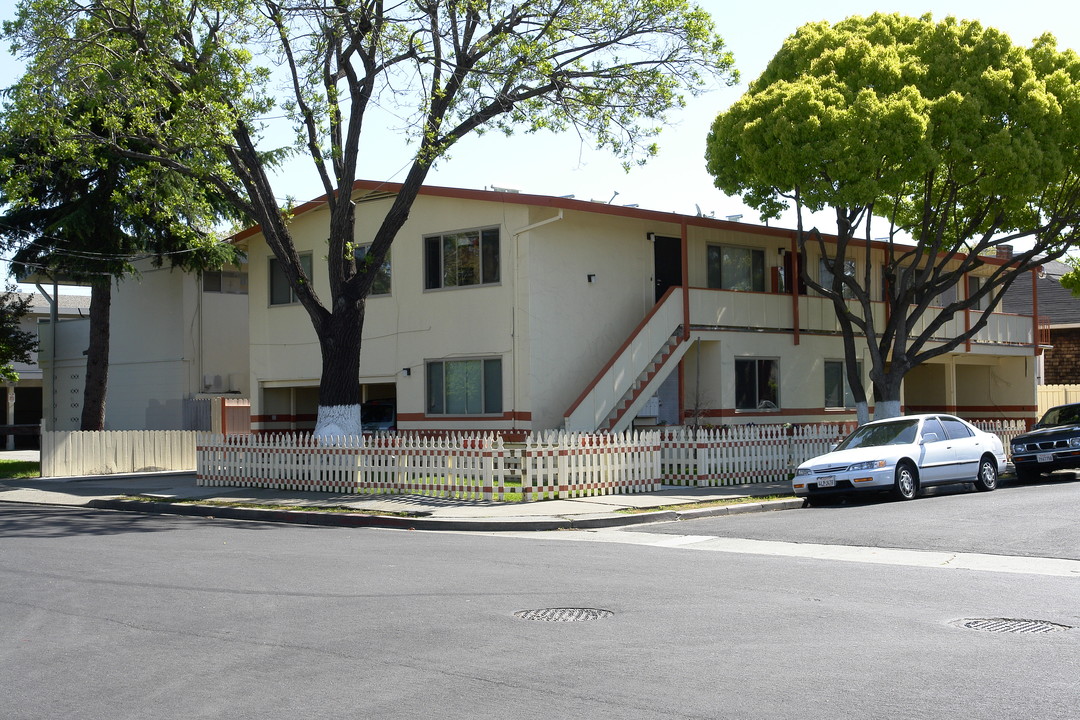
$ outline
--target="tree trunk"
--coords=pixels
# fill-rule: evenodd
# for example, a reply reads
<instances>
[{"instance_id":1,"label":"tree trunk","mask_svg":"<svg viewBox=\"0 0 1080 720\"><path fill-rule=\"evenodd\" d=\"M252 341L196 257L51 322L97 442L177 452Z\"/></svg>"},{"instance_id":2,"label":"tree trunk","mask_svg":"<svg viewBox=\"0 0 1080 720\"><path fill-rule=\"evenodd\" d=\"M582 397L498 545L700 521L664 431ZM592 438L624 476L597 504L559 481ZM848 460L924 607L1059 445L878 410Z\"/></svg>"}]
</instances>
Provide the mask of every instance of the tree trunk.
<instances>
[{"instance_id":1,"label":"tree trunk","mask_svg":"<svg viewBox=\"0 0 1080 720\"><path fill-rule=\"evenodd\" d=\"M92 283L90 309L89 344L86 354L86 371L83 395L83 406L80 429L86 431L100 431L104 429L109 360L111 293L112 277L102 277Z\"/></svg>"},{"instance_id":2,"label":"tree trunk","mask_svg":"<svg viewBox=\"0 0 1080 720\"><path fill-rule=\"evenodd\" d=\"M322 357L322 371L320 383L318 416L314 435L319 438L361 434L361 428L359 367L362 329L364 316L364 301L350 301L343 298L336 305L333 312L316 330L319 337Z\"/></svg>"},{"instance_id":3,"label":"tree trunk","mask_svg":"<svg viewBox=\"0 0 1080 720\"><path fill-rule=\"evenodd\" d=\"M889 372L879 379L874 379L875 411L875 419L886 419L901 416L901 393L903 378L909 368L902 370L894 364Z\"/></svg>"}]
</instances>

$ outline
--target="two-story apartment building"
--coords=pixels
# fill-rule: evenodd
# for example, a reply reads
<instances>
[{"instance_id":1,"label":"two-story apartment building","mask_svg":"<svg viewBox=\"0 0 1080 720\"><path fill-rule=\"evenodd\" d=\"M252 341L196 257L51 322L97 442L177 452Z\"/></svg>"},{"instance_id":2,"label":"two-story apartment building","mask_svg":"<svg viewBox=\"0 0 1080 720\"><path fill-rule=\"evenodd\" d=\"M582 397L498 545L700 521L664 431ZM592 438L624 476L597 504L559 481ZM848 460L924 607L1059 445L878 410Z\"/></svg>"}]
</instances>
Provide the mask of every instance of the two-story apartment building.
<instances>
[{"instance_id":1,"label":"two-story apartment building","mask_svg":"<svg viewBox=\"0 0 1080 720\"><path fill-rule=\"evenodd\" d=\"M502 192L425 187L394 244L379 287L368 300L360 372L366 400L394 400L400 429L527 431L563 427L575 430L624 429L640 414L661 423L781 423L855 419L842 371L843 352L832 304L789 281L796 244L791 230L561 198ZM248 252L250 364L253 430L312 429L317 409L319 346L307 316L292 294L257 227L236 236ZM903 396L907 410L941 409L972 418L1029 418L1035 411L1034 363L1039 350L1036 318L1000 313L971 343L910 373ZM325 265L326 205L318 199L296 209L292 227L298 251L309 265L317 294L329 297ZM396 185L361 181L355 187L358 244L374 234L396 190ZM959 315L941 331L946 338L972 319ZM880 258L881 250L873 246L854 250ZM808 268L821 273L818 257L807 257Z\"/></svg>"},{"instance_id":2,"label":"two-story apartment building","mask_svg":"<svg viewBox=\"0 0 1080 720\"><path fill-rule=\"evenodd\" d=\"M109 374L105 424L106 430L177 430L210 428L209 403L197 402L215 396L248 397L248 318L247 273L245 267L231 267L198 275L140 261L137 274L114 285L110 316ZM45 430L76 430L80 428L86 364L85 352L89 343L89 314L59 322L54 332L40 332L40 383L44 389L44 403L38 403Z\"/></svg>"}]
</instances>

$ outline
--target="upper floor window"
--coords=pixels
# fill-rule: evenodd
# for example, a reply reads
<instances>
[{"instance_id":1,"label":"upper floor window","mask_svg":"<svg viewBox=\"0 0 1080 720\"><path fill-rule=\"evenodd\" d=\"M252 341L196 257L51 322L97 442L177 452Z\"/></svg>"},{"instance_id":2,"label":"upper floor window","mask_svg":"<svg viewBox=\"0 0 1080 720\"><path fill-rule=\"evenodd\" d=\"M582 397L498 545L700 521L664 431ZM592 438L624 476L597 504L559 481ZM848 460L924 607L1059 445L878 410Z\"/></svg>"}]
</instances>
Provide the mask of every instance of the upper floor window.
<instances>
[{"instance_id":1,"label":"upper floor window","mask_svg":"<svg viewBox=\"0 0 1080 720\"><path fill-rule=\"evenodd\" d=\"M378 270L371 288L370 295L387 295L391 293L391 264L390 251L388 251L381 266ZM368 244L357 247L354 254L355 259L359 269L363 261L372 246Z\"/></svg>"},{"instance_id":2,"label":"upper floor window","mask_svg":"<svg viewBox=\"0 0 1080 720\"><path fill-rule=\"evenodd\" d=\"M247 273L234 271L208 271L203 273L203 291L209 293L240 294L248 294L248 278Z\"/></svg>"},{"instance_id":3,"label":"upper floor window","mask_svg":"<svg viewBox=\"0 0 1080 720\"><path fill-rule=\"evenodd\" d=\"M979 276L968 276L968 297L970 298L978 292L983 285L985 279ZM971 307L972 310L984 310L989 305L989 296L984 296L974 303Z\"/></svg>"},{"instance_id":4,"label":"upper floor window","mask_svg":"<svg viewBox=\"0 0 1080 720\"><path fill-rule=\"evenodd\" d=\"M829 269L824 259L819 260L819 281L822 286L827 289L831 289L833 280L833 274ZM856 260L843 260L843 275L847 277L855 278L856 274ZM847 285L842 285L842 296L846 299L850 299L854 297L854 291Z\"/></svg>"},{"instance_id":5,"label":"upper floor window","mask_svg":"<svg viewBox=\"0 0 1080 720\"><path fill-rule=\"evenodd\" d=\"M270 305L284 305L298 303L298 298L290 285L280 262L277 258L271 257L269 267ZM312 253L304 253L299 256L300 262L305 275L310 279L312 275Z\"/></svg>"},{"instance_id":6,"label":"upper floor window","mask_svg":"<svg viewBox=\"0 0 1080 720\"><path fill-rule=\"evenodd\" d=\"M494 284L500 282L500 237L498 228L491 228L424 237L425 273L425 289L434 289L478 285Z\"/></svg>"},{"instance_id":7,"label":"upper floor window","mask_svg":"<svg viewBox=\"0 0 1080 720\"><path fill-rule=\"evenodd\" d=\"M707 279L709 288L728 290L757 291L761 292L765 291L765 259L763 250L739 247L719 246L710 245L707 249Z\"/></svg>"}]
</instances>

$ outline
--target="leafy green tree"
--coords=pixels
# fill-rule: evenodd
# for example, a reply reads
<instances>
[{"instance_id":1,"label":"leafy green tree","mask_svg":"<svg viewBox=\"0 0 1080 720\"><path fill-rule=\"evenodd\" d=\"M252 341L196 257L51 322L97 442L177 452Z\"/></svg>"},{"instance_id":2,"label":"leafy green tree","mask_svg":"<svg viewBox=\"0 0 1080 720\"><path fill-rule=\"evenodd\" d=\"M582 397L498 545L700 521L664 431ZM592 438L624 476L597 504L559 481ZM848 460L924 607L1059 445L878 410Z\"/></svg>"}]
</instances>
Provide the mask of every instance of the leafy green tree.
<instances>
[{"instance_id":1,"label":"leafy green tree","mask_svg":"<svg viewBox=\"0 0 1080 720\"><path fill-rule=\"evenodd\" d=\"M31 296L20 296L15 285L9 285L0 296L0 382L16 382L20 379L12 364L16 362L31 363L31 355L37 348L37 338L35 334L22 329L20 322L27 312L31 301Z\"/></svg>"},{"instance_id":2,"label":"leafy green tree","mask_svg":"<svg viewBox=\"0 0 1080 720\"><path fill-rule=\"evenodd\" d=\"M491 129L503 132L574 129L631 163L655 152L651 141L667 113L714 78L733 78L732 62L707 13L683 0L427 0L389 3L375 0L154 0L136 4L123 0L22 0L4 33L30 65L22 83L33 97L24 114L29 122L50 122L50 91L83 95L106 130L85 127L67 134L68 143L98 142L127 157L161 163L217 188L239 212L254 218L309 317L321 345L322 361L317 435L359 432L359 363L366 297L431 167L465 136ZM297 144L286 151L305 154L319 175L330 213L327 251L330 294L325 300L316 294L294 247L287 210L275 196L267 169L283 156L261 138L267 116L284 110L296 132ZM356 239L352 190L362 160L361 141L374 108L386 108L403 118L410 145L403 156L407 174L374 237ZM280 101L269 92L271 78L283 79L287 88ZM354 245L371 243L362 263L354 260ZM115 117L133 117L122 134L112 128ZM136 138L146 149L134 151L120 135ZM166 108L169 122L157 121Z\"/></svg>"},{"instance_id":3,"label":"leafy green tree","mask_svg":"<svg viewBox=\"0 0 1080 720\"><path fill-rule=\"evenodd\" d=\"M707 142L707 166L721 191L739 195L769 219L793 204L797 213L802 282L831 301L841 322L848 378L864 421L868 418L866 397L857 366L858 343L868 350L877 417L898 415L903 376L919 364L953 351L985 327L1005 291L1018 275L1064 254L1076 241L1080 226L1080 61L1072 51L1059 51L1048 34L1027 48L1014 45L1005 34L974 22L879 14L805 25L792 35L740 100L716 118ZM1027 248L993 268L977 291L962 290L942 308L932 307L934 300L952 291L1006 245ZM804 228L804 214L823 210L835 217L835 237L827 243L817 227ZM944 324L964 310L972 310L972 326L944 343L936 338ZM805 266L808 246L818 253L832 281L823 283ZM880 266L886 312L875 317L872 306L883 295L871 291L876 265ZM861 265L852 263L853 248L886 237Z\"/></svg>"},{"instance_id":4,"label":"leafy green tree","mask_svg":"<svg viewBox=\"0 0 1080 720\"><path fill-rule=\"evenodd\" d=\"M197 185L192 178L157 165L146 165L96 145L77 158L52 155L55 138L37 130L23 137L0 131L0 223L0 242L15 251L11 269L18 274L32 273L91 287L90 328L81 423L81 430L104 430L108 378L111 298L113 282L136 273L135 261L148 258L156 267L166 263L189 270L216 268L237 258L235 246L220 241L207 228L230 211L211 190Z\"/></svg>"}]
</instances>

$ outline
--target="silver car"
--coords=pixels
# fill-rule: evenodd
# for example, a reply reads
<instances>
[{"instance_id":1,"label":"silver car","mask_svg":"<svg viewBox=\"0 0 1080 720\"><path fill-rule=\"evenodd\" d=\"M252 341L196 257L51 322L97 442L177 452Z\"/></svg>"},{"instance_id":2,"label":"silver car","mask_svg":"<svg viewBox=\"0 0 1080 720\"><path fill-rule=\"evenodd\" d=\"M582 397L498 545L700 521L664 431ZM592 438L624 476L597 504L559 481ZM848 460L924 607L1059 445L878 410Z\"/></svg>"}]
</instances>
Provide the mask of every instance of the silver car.
<instances>
[{"instance_id":1,"label":"silver car","mask_svg":"<svg viewBox=\"0 0 1080 720\"><path fill-rule=\"evenodd\" d=\"M973 483L979 491L992 491L997 485L999 471L1005 466L1006 458L1001 440L996 435L982 431L961 419L943 413L906 416L871 422L859 427L831 452L805 462L799 466L792 481L794 493L811 503L827 496L854 492L889 491L897 498L907 500L914 498L922 487L956 483Z\"/></svg>"}]
</instances>

